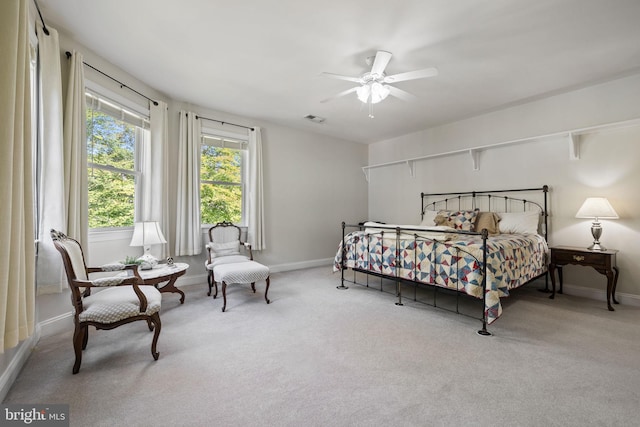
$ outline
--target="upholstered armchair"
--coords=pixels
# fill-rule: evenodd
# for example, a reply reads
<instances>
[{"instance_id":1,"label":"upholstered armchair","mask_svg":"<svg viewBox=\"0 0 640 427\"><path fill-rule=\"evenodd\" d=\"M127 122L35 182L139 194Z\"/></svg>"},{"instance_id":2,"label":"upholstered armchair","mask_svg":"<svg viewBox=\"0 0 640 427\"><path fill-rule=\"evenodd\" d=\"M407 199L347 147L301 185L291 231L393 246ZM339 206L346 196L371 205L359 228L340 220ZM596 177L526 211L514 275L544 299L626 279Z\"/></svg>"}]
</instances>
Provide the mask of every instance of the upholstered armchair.
<instances>
[{"instance_id":1,"label":"upholstered armchair","mask_svg":"<svg viewBox=\"0 0 640 427\"><path fill-rule=\"evenodd\" d=\"M215 290L214 299L217 295L217 285L214 276L214 267L223 264L242 262L253 260L251 245L241 240L241 228L229 222L219 222L210 228L208 232L209 236L209 242L206 246L208 253L208 258L205 264L208 271L208 284L209 288L207 296L211 296L212 289L215 285Z\"/></svg>"},{"instance_id":2,"label":"upholstered armchair","mask_svg":"<svg viewBox=\"0 0 640 427\"><path fill-rule=\"evenodd\" d=\"M161 306L161 294L154 286L139 285L142 281L138 274L136 265L126 265L118 263L101 267L87 267L81 245L75 240L56 230L51 230L51 236L55 246L61 254L71 292L71 300L74 310L74 326L73 343L75 355L75 362L73 366L73 375L79 371L82 359L82 351L87 347L89 326L93 326L97 329L109 330L128 323L140 320L146 321L150 330L154 332L151 347L152 356L156 361L159 356L156 347L161 328L159 313ZM88 274L93 273L118 271L116 276L102 277L91 280ZM131 275L122 274L122 270L132 270Z\"/></svg>"}]
</instances>

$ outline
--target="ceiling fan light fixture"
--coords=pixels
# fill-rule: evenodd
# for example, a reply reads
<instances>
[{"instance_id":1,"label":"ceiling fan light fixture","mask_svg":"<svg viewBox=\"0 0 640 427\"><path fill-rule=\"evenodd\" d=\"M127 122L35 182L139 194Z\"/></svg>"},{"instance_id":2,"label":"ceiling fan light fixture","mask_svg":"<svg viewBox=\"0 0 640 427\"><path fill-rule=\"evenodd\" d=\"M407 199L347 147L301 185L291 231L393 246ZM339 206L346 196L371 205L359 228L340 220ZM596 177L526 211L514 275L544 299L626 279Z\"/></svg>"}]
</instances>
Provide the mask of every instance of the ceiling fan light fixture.
<instances>
[{"instance_id":1,"label":"ceiling fan light fixture","mask_svg":"<svg viewBox=\"0 0 640 427\"><path fill-rule=\"evenodd\" d=\"M356 91L357 97L361 102L366 103L367 103L371 92L370 86L368 85L363 85L359 87L358 87Z\"/></svg>"},{"instance_id":2,"label":"ceiling fan light fixture","mask_svg":"<svg viewBox=\"0 0 640 427\"><path fill-rule=\"evenodd\" d=\"M383 85L378 82L374 82L371 86L371 103L377 103L385 99L389 95L390 91L386 85Z\"/></svg>"},{"instance_id":3,"label":"ceiling fan light fixture","mask_svg":"<svg viewBox=\"0 0 640 427\"><path fill-rule=\"evenodd\" d=\"M390 93L390 89L386 86L378 82L373 82L361 86L357 88L356 92L359 100L364 103L368 103L369 101L374 104L378 103L385 99Z\"/></svg>"},{"instance_id":4,"label":"ceiling fan light fixture","mask_svg":"<svg viewBox=\"0 0 640 427\"><path fill-rule=\"evenodd\" d=\"M412 71L391 75L386 75L385 70L392 56L391 52L379 50L374 57L367 58L367 64L371 66L371 70L363 74L359 77L354 77L331 73L321 73L326 76L337 79L344 80L359 84L360 85L343 91L336 95L320 102L323 102L356 92L358 100L365 104L369 104L369 116L373 118L372 109L372 105L381 102L390 95L408 101L416 98L413 95L388 83L393 83L430 77L437 76L439 71L435 68L430 68Z\"/></svg>"}]
</instances>

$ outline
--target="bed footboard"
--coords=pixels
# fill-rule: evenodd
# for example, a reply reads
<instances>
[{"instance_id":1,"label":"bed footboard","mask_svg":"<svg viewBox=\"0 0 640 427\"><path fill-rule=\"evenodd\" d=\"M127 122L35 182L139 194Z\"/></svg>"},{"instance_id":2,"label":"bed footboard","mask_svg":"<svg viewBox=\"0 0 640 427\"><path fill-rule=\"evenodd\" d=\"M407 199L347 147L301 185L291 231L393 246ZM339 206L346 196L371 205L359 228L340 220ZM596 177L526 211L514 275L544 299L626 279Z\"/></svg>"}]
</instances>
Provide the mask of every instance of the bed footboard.
<instances>
[{"instance_id":1,"label":"bed footboard","mask_svg":"<svg viewBox=\"0 0 640 427\"><path fill-rule=\"evenodd\" d=\"M362 273L367 277L365 286L369 287L369 276L379 277L381 282L385 279L395 282L396 305L403 306L403 283L414 286L414 297L418 286L427 285L434 289L433 306L439 307L436 299L437 289L445 288L455 292L456 298L455 313L469 315L459 311L458 297L468 295L482 300L482 328L476 332L481 335L491 335L487 328L502 312L500 298L509 295L509 290L547 275L546 244L548 222L547 197L549 186L539 188L527 189L426 194L421 192L422 206L421 215L424 223L425 213L431 209L431 219L443 212L457 214L482 211L495 212L498 205L501 220L521 216L534 217L533 230L524 232L506 231L493 232L491 238L487 227L480 231L469 230L468 224L454 228L427 226L402 226L371 223L352 225L342 222L342 238L334 263L334 271L340 270L341 277L338 289L347 290L346 282L363 285L356 280L356 273ZM508 193L534 192L538 198L526 199ZM354 278L350 281L345 275L348 269L354 270ZM523 264L513 267L513 259L524 260ZM448 197L432 201L425 200L434 197Z\"/></svg>"},{"instance_id":2,"label":"bed footboard","mask_svg":"<svg viewBox=\"0 0 640 427\"><path fill-rule=\"evenodd\" d=\"M353 225L342 222L342 238L333 270L340 270L341 280L337 289L345 290L349 288L345 283L361 284L355 279L355 272L395 282L396 305L403 306L402 284L409 284L415 287L419 285L432 286L436 289L441 287L456 291L456 296L467 294L482 299L484 308L487 304L487 245L488 233L485 229L480 233L446 230L436 230L437 235L466 236L476 236L481 241L480 252L474 255L470 250L459 247L454 244L417 234L424 234L425 230L416 228L379 225L375 232L364 231L364 225ZM489 310L483 309L479 318L482 322L482 329L477 332L483 335L490 335L487 329ZM422 271L430 255L436 262L443 258L443 266L429 267ZM349 268L354 271L354 280L349 280L344 276ZM355 233L347 233L347 228L357 229ZM462 314L458 309L459 305L457 301L455 313ZM467 282L460 277L472 277ZM429 248L429 254L425 256L425 248ZM355 257L363 262L353 262ZM433 306L438 307L435 297ZM449 270L455 270L455 274L451 274ZM455 283L455 289L450 284ZM469 268L475 269L470 273ZM443 278L445 274L451 276ZM354 244L357 248L354 253Z\"/></svg>"}]
</instances>

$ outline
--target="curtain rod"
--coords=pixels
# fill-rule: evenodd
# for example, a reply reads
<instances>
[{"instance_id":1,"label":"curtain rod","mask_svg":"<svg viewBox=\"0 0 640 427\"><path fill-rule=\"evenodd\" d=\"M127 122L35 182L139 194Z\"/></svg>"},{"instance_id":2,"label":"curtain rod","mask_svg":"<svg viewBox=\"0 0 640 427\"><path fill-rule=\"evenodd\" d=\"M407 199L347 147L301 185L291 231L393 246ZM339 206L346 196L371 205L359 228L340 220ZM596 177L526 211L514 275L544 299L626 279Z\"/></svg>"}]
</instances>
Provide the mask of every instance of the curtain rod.
<instances>
[{"instance_id":1,"label":"curtain rod","mask_svg":"<svg viewBox=\"0 0 640 427\"><path fill-rule=\"evenodd\" d=\"M36 0L34 0L34 3L38 13L41 21L43 25L43 30L46 35L49 35L50 33L46 26L45 22L42 15L38 4Z\"/></svg>"},{"instance_id":2,"label":"curtain rod","mask_svg":"<svg viewBox=\"0 0 640 427\"><path fill-rule=\"evenodd\" d=\"M196 115L196 119L201 119L213 121L220 123L223 125L227 124L228 125L236 126L237 127L241 127L252 131L256 130L252 127L226 122L215 119L208 118L201 116Z\"/></svg>"},{"instance_id":3,"label":"curtain rod","mask_svg":"<svg viewBox=\"0 0 640 427\"><path fill-rule=\"evenodd\" d=\"M98 72L103 75L116 82L120 84L121 88L125 88L148 100L150 102L157 106L158 102L152 99L132 88L116 79L100 70L87 63L83 61L83 64ZM67 50L65 53L68 59L73 55Z\"/></svg>"}]
</instances>

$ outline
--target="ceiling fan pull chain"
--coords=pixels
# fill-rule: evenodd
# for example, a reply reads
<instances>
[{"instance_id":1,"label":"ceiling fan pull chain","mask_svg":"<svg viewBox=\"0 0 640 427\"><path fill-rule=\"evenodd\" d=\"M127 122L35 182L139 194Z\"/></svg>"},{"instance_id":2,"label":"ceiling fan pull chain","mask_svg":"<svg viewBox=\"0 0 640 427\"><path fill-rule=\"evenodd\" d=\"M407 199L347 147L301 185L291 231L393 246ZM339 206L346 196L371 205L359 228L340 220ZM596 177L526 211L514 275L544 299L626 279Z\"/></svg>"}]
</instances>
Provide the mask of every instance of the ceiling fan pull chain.
<instances>
[{"instance_id":1,"label":"ceiling fan pull chain","mask_svg":"<svg viewBox=\"0 0 640 427\"><path fill-rule=\"evenodd\" d=\"M369 106L369 118L373 119L374 118L373 111L373 104L371 95L370 94L368 102Z\"/></svg>"}]
</instances>

